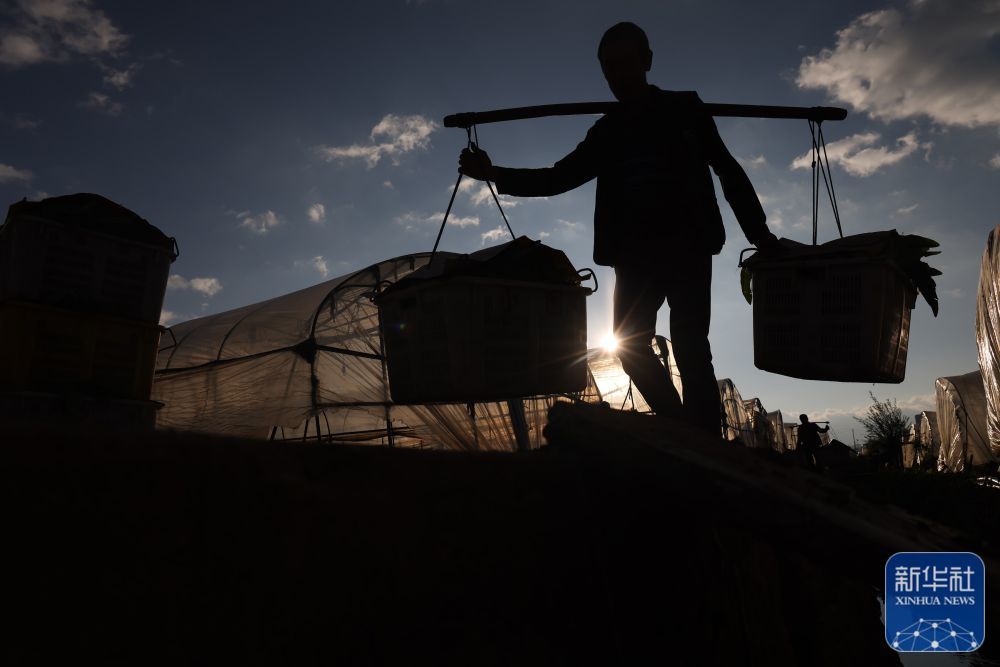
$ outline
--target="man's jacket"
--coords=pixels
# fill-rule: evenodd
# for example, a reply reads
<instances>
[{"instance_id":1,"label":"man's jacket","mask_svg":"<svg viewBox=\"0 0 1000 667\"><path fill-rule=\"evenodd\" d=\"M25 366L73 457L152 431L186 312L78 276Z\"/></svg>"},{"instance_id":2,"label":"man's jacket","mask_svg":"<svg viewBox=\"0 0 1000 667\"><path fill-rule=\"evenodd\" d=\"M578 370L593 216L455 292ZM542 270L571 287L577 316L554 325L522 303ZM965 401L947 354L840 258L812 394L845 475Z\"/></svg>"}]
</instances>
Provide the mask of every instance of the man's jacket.
<instances>
[{"instance_id":1,"label":"man's jacket","mask_svg":"<svg viewBox=\"0 0 1000 667\"><path fill-rule=\"evenodd\" d=\"M799 425L797 433L797 448L810 449L815 449L821 447L821 442L820 433L826 433L830 427L820 427L816 424L808 421L807 423Z\"/></svg>"},{"instance_id":2,"label":"man's jacket","mask_svg":"<svg viewBox=\"0 0 1000 667\"><path fill-rule=\"evenodd\" d=\"M594 261L600 265L644 264L668 261L672 253L719 254L726 238L709 168L713 169L721 181L722 189L748 240L753 244L766 230L764 211L745 172L727 150L710 115L695 92L664 91L652 85L646 102L621 107L597 120L584 139L572 152L549 168L533 169L494 168L498 192L518 196L549 196L565 192L597 178L594 226Z\"/></svg>"}]
</instances>

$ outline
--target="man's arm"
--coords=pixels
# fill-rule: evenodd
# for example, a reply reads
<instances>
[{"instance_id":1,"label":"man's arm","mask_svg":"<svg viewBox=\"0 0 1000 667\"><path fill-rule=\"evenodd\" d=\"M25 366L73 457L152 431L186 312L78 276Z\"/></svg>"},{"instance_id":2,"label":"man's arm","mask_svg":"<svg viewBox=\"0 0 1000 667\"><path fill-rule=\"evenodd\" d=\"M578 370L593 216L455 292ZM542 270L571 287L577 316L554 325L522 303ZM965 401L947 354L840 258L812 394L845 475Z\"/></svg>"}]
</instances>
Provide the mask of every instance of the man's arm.
<instances>
[{"instance_id":1,"label":"man's arm","mask_svg":"<svg viewBox=\"0 0 1000 667\"><path fill-rule=\"evenodd\" d=\"M704 103L694 94L696 102L700 137L709 163L720 181L725 198L730 205L748 241L760 247L776 243L777 239L766 225L766 216L751 182L744 170L730 153L719 134L713 118L704 108Z\"/></svg>"},{"instance_id":2,"label":"man's arm","mask_svg":"<svg viewBox=\"0 0 1000 667\"><path fill-rule=\"evenodd\" d=\"M576 188L597 176L599 162L596 145L595 128L591 128L586 137L573 151L550 167L534 169L509 168L492 165L484 151L478 150L471 151L465 150L460 161L460 171L478 180L491 180L495 182L499 193L517 196L534 197L553 196ZM473 166L470 160L477 160L479 164Z\"/></svg>"}]
</instances>

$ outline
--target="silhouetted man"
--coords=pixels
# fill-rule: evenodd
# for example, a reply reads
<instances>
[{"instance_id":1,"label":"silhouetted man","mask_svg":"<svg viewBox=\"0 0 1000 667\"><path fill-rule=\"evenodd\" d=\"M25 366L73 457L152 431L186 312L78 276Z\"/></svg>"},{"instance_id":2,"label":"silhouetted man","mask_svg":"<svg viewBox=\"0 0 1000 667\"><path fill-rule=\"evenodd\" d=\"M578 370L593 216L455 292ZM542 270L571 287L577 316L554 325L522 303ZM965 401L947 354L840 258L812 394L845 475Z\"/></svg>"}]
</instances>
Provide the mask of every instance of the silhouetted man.
<instances>
[{"instance_id":1,"label":"silhouetted man","mask_svg":"<svg viewBox=\"0 0 1000 667\"><path fill-rule=\"evenodd\" d=\"M814 461L813 457L821 445L820 433L825 433L829 431L829 426L821 427L816 424L809 421L807 414L800 414L800 424L797 430L797 438L796 449L800 454L807 465L813 465Z\"/></svg>"},{"instance_id":2,"label":"silhouetted man","mask_svg":"<svg viewBox=\"0 0 1000 667\"><path fill-rule=\"evenodd\" d=\"M549 196L562 193L597 178L594 224L594 262L615 268L614 324L622 365L655 413L683 417L717 435L720 429L719 396L708 337L710 320L712 256L720 252L726 237L709 168L714 170L748 240L759 247L775 245L777 240L766 226L764 213L748 177L723 144L713 121L695 92L663 91L645 80L653 59L645 33L633 23L618 23L603 35L597 53L605 79L621 106L599 119L571 153L547 169L516 169L493 166L484 150L463 150L459 170L472 178L495 181L499 192L519 196ZM685 394L683 408L667 372L651 348L658 310L666 299L670 308L670 332Z\"/></svg>"}]
</instances>

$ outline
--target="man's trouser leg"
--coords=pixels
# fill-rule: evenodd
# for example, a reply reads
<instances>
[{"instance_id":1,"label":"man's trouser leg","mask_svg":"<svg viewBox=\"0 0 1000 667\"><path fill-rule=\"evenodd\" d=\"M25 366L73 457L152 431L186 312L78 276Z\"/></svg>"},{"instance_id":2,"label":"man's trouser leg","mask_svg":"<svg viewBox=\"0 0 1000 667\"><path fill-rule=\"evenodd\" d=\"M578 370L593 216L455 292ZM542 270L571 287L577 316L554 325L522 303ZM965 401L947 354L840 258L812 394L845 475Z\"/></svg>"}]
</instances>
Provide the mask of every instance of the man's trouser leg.
<instances>
[{"instance_id":1,"label":"man's trouser leg","mask_svg":"<svg viewBox=\"0 0 1000 667\"><path fill-rule=\"evenodd\" d=\"M664 301L665 295L656 268L620 266L615 268L616 280L614 295L613 318L615 335L618 340L618 354L624 369L649 405L656 414L678 418L683 418L680 398L671 380L668 372L652 349L651 345L655 330L657 312Z\"/></svg>"},{"instance_id":2,"label":"man's trouser leg","mask_svg":"<svg viewBox=\"0 0 1000 667\"><path fill-rule=\"evenodd\" d=\"M720 436L720 399L708 336L711 316L712 255L694 255L672 260L667 272L666 297L670 312L670 331L674 354L683 385L685 416L689 421L716 436Z\"/></svg>"},{"instance_id":3,"label":"man's trouser leg","mask_svg":"<svg viewBox=\"0 0 1000 667\"><path fill-rule=\"evenodd\" d=\"M813 459L817 448L813 445L806 445L802 447L801 457L802 456L802 464L808 467L814 467L815 463Z\"/></svg>"}]
</instances>

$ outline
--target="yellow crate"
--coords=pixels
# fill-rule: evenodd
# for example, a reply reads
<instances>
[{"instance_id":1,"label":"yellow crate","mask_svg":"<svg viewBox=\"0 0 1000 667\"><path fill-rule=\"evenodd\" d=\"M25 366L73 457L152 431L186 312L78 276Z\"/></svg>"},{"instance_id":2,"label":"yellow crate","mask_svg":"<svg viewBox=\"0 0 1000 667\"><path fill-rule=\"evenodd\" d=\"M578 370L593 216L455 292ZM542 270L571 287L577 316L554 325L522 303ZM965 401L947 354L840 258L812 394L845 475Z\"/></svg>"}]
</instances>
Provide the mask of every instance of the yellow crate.
<instances>
[{"instance_id":1,"label":"yellow crate","mask_svg":"<svg viewBox=\"0 0 1000 667\"><path fill-rule=\"evenodd\" d=\"M66 393L136 400L149 400L156 354L161 330L159 325L94 315L23 302L8 301L0 303L0 391Z\"/></svg>"}]
</instances>

